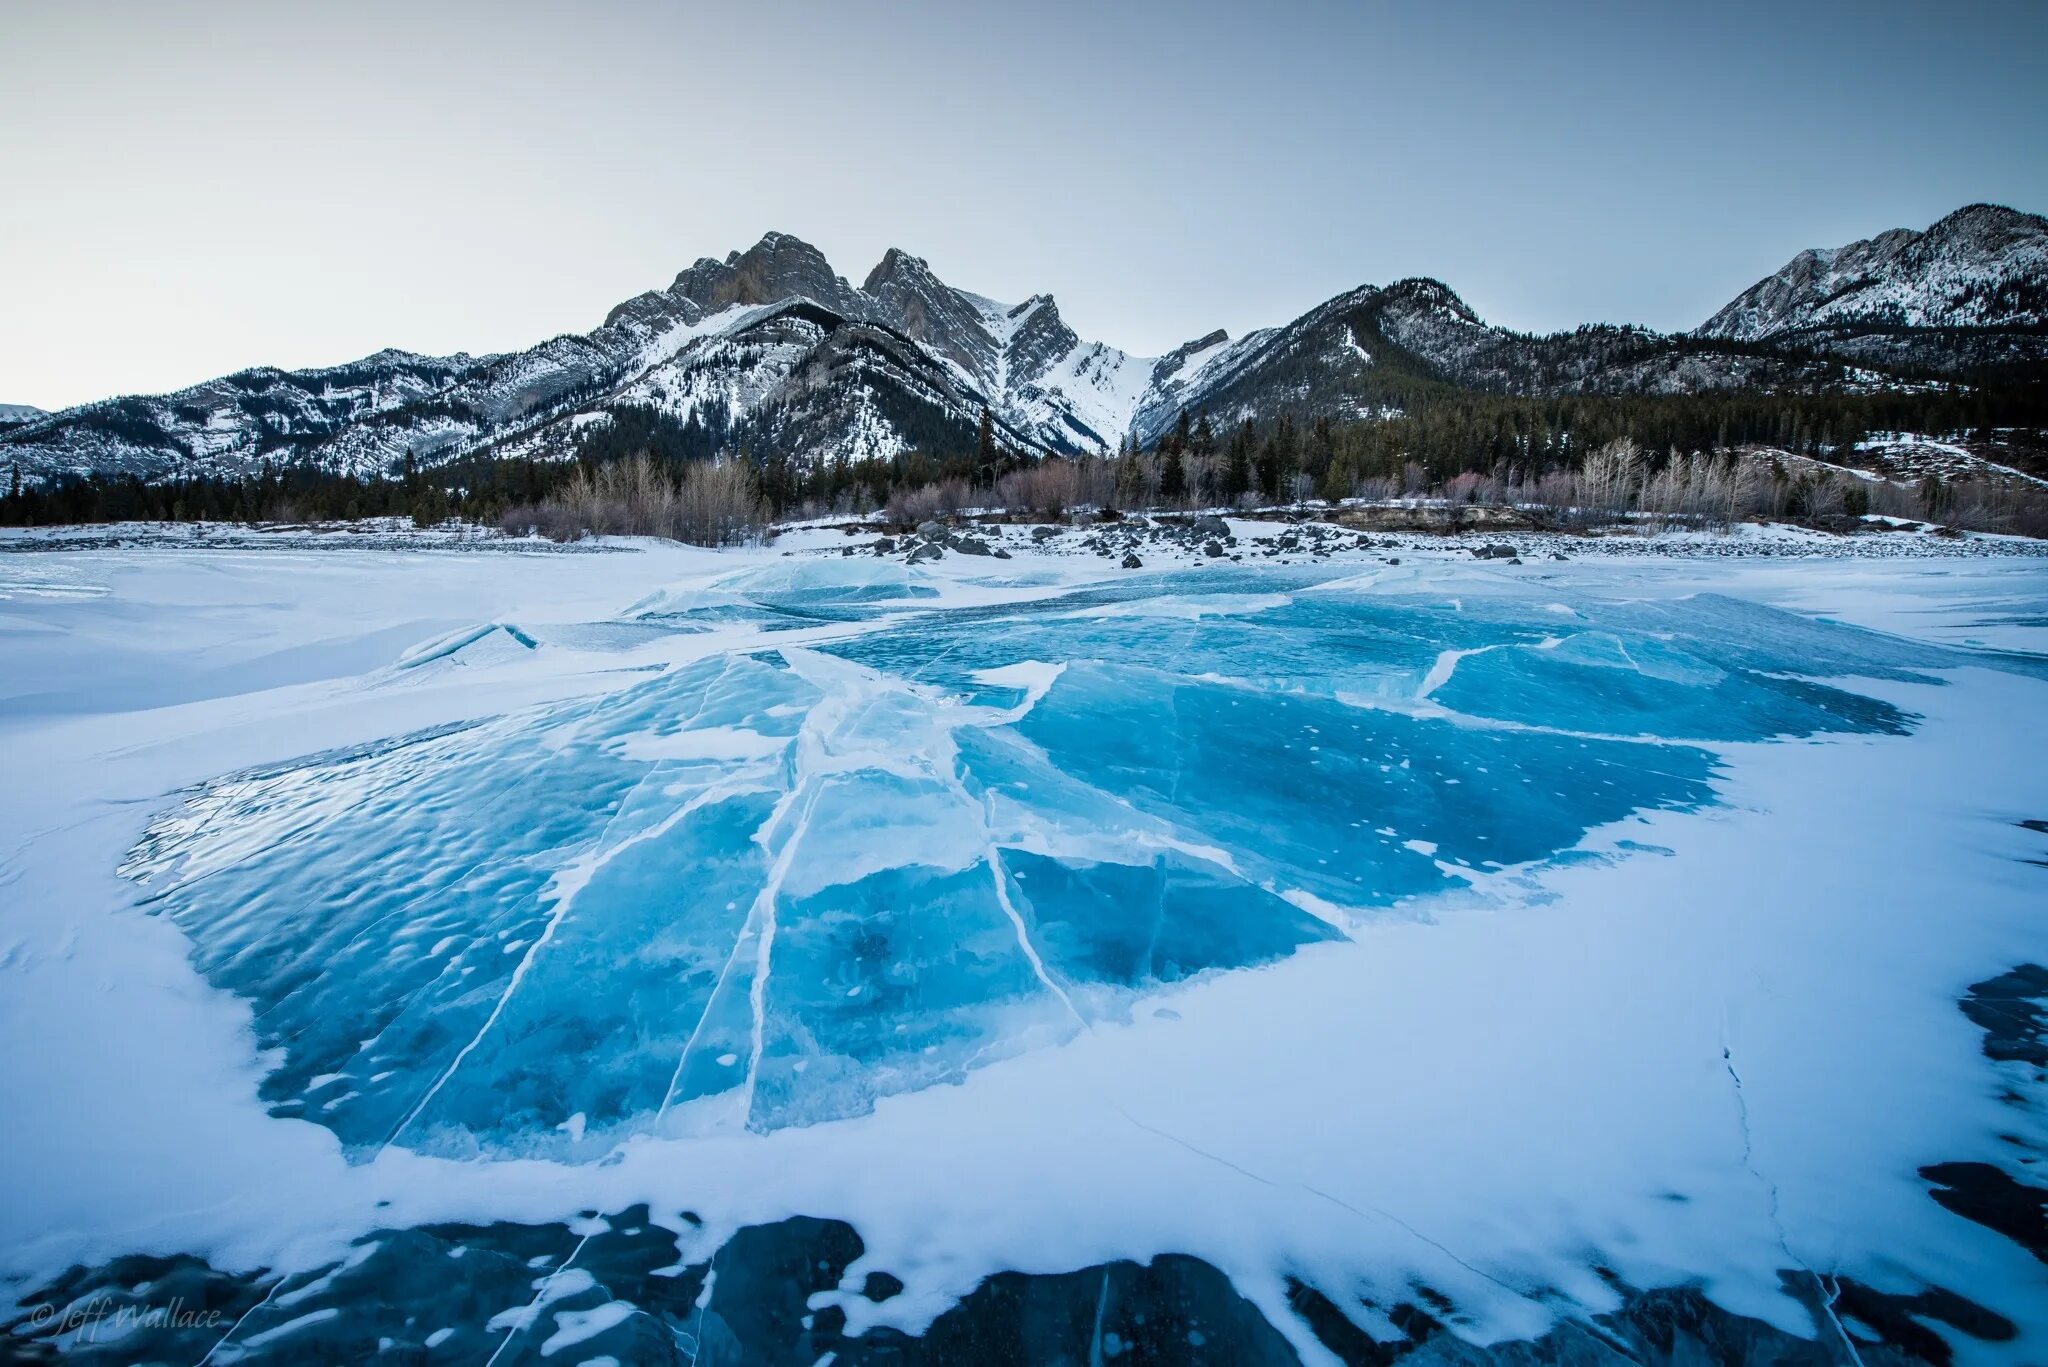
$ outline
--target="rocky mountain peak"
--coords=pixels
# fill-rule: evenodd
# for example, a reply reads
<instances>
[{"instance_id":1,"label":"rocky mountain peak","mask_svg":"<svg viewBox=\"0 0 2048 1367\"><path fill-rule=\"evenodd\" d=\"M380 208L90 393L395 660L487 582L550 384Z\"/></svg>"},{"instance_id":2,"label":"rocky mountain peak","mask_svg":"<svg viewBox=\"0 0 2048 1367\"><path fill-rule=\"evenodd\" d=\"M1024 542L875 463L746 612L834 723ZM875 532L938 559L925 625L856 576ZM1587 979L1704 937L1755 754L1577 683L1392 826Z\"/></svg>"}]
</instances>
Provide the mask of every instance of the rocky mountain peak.
<instances>
[{"instance_id":1,"label":"rocky mountain peak","mask_svg":"<svg viewBox=\"0 0 2048 1367\"><path fill-rule=\"evenodd\" d=\"M891 287L904 288L939 284L925 259L892 246L870 271L861 287L863 292L873 295Z\"/></svg>"},{"instance_id":2,"label":"rocky mountain peak","mask_svg":"<svg viewBox=\"0 0 2048 1367\"><path fill-rule=\"evenodd\" d=\"M2048 234L2048 218L1989 203L1976 203L1957 210L1933 224L1924 236L1931 241L1942 243L1969 243L1986 250L1993 250L2021 240L2038 239Z\"/></svg>"},{"instance_id":3,"label":"rocky mountain peak","mask_svg":"<svg viewBox=\"0 0 2048 1367\"><path fill-rule=\"evenodd\" d=\"M950 359L986 383L997 375L998 345L989 331L983 305L935 277L925 259L891 247L868 275L861 289L881 317L906 335Z\"/></svg>"},{"instance_id":4,"label":"rocky mountain peak","mask_svg":"<svg viewBox=\"0 0 2048 1367\"><path fill-rule=\"evenodd\" d=\"M1838 248L1815 248L1800 252L1780 270L1753 285L1702 325L1699 335L1755 340L1822 329L1832 332L1905 327L2036 328L2048 319L2048 303L2040 284L2048 269L2048 218L1981 202L1958 209L1923 231L1896 228Z\"/></svg>"},{"instance_id":5,"label":"rocky mountain peak","mask_svg":"<svg viewBox=\"0 0 2048 1367\"><path fill-rule=\"evenodd\" d=\"M1427 277L1410 277L1395 282L1380 292L1386 305L1419 311L1429 311L1445 315L1459 322L1477 325L1482 321L1459 295L1443 282Z\"/></svg>"},{"instance_id":6,"label":"rocky mountain peak","mask_svg":"<svg viewBox=\"0 0 2048 1367\"><path fill-rule=\"evenodd\" d=\"M1053 363L1080 346L1080 339L1061 319L1056 303L1050 294L1036 294L1010 310L1008 317L1013 326L1006 351L1007 376L1012 384L1028 384L1038 379Z\"/></svg>"},{"instance_id":7,"label":"rocky mountain peak","mask_svg":"<svg viewBox=\"0 0 2048 1367\"><path fill-rule=\"evenodd\" d=\"M1230 339L1227 331L1220 328L1179 346L1158 359L1153 365L1152 382L1154 386L1162 385L1175 376L1186 366L1191 358L1227 343Z\"/></svg>"},{"instance_id":8,"label":"rocky mountain peak","mask_svg":"<svg viewBox=\"0 0 2048 1367\"><path fill-rule=\"evenodd\" d=\"M745 252L731 252L723 262L703 257L676 277L668 292L687 299L709 314L737 305L767 305L803 296L853 317L861 312L855 292L831 267L821 252L809 243L788 234L769 232Z\"/></svg>"}]
</instances>

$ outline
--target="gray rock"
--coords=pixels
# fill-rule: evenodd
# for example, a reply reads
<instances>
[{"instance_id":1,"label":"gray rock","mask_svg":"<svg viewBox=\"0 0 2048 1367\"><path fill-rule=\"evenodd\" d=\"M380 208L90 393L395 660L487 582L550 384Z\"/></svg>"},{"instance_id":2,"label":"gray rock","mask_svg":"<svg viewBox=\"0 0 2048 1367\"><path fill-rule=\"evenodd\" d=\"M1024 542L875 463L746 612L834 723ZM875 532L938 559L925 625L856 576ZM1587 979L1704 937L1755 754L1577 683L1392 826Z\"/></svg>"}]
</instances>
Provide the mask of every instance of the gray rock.
<instances>
[{"instance_id":1,"label":"gray rock","mask_svg":"<svg viewBox=\"0 0 2048 1367\"><path fill-rule=\"evenodd\" d=\"M951 549L961 554L981 556L989 556L992 550L987 543L975 538L963 536L948 538L945 544Z\"/></svg>"},{"instance_id":2,"label":"gray rock","mask_svg":"<svg viewBox=\"0 0 2048 1367\"><path fill-rule=\"evenodd\" d=\"M1218 539L1229 539L1231 535L1224 519L1216 515L1210 514L1196 518L1190 529L1193 535Z\"/></svg>"},{"instance_id":3,"label":"gray rock","mask_svg":"<svg viewBox=\"0 0 2048 1367\"><path fill-rule=\"evenodd\" d=\"M944 552L942 547L936 543L928 542L916 547L908 556L907 563L913 565L939 560L943 557Z\"/></svg>"},{"instance_id":4,"label":"gray rock","mask_svg":"<svg viewBox=\"0 0 2048 1367\"><path fill-rule=\"evenodd\" d=\"M1202 549L1205 555L1212 558L1221 558L1225 553L1223 545L1218 541L1213 539L1206 542Z\"/></svg>"},{"instance_id":5,"label":"gray rock","mask_svg":"<svg viewBox=\"0 0 2048 1367\"><path fill-rule=\"evenodd\" d=\"M946 531L942 524L932 519L919 523L916 529L917 535L929 541L940 541L944 539Z\"/></svg>"},{"instance_id":6,"label":"gray rock","mask_svg":"<svg viewBox=\"0 0 2048 1367\"><path fill-rule=\"evenodd\" d=\"M1134 553L1126 553L1121 562L1121 567L1125 569L1137 569L1142 567L1142 560Z\"/></svg>"}]
</instances>

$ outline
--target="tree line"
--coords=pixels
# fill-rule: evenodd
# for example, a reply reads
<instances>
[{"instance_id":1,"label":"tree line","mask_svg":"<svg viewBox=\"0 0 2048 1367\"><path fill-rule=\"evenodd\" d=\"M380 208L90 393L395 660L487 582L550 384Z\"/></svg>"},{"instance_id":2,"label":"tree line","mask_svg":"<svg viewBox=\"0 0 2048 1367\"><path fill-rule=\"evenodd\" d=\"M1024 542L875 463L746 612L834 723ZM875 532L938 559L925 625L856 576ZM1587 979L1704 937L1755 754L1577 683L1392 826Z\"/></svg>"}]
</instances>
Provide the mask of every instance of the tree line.
<instances>
[{"instance_id":1,"label":"tree line","mask_svg":"<svg viewBox=\"0 0 2048 1367\"><path fill-rule=\"evenodd\" d=\"M1403 407L1349 420L1282 412L1260 422L1185 412L1152 440L1126 440L1084 480L1095 502L1132 508L1206 506L1355 497L1364 492L1426 492L1471 474L1525 481L1582 468L1589 453L1624 439L1659 462L1669 453L1713 453L1756 445L1804 456L1836 456L1873 431L1981 434L2005 429L2048 429L2048 397L2038 388L1945 388L1853 394L1704 393L1695 395L1522 397L1416 387ZM650 405L614 405L574 429L561 459L509 454L491 447L425 469L409 455L384 476L360 478L270 459L245 478L202 475L150 482L126 475L63 476L31 485L14 469L0 503L0 524L19 525L121 521L303 521L404 515L425 526L453 517L494 524L511 509L538 507L608 465L638 458L680 490L691 466L731 459L746 466L770 515L780 518L862 513L890 506L916 491L946 487L958 502L996 504L1001 483L1041 464L1039 456L1006 443L993 423L928 422L911 449L881 459L806 461L778 434L781 415L761 412L739 419L714 402L681 419Z\"/></svg>"}]
</instances>

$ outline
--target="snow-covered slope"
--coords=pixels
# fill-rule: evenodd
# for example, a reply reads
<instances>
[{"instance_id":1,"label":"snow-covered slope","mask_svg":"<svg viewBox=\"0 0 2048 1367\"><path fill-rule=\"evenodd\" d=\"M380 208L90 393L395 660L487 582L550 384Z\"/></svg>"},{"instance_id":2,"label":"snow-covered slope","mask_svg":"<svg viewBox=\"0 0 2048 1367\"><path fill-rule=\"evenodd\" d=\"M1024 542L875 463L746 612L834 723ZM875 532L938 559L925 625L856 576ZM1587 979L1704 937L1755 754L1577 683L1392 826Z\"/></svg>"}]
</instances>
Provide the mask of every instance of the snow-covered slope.
<instances>
[{"instance_id":1,"label":"snow-covered slope","mask_svg":"<svg viewBox=\"0 0 2048 1367\"><path fill-rule=\"evenodd\" d=\"M938 281L924 260L891 248L863 285L877 315L960 368L981 391L992 396L992 412L1034 445L1058 452L1100 451L1114 448L1128 431L1155 363L1098 342L1085 342L1065 324L1051 295L1042 293L1011 307Z\"/></svg>"},{"instance_id":2,"label":"snow-covered slope","mask_svg":"<svg viewBox=\"0 0 2048 1367\"><path fill-rule=\"evenodd\" d=\"M428 427L433 419L418 407L489 364L466 355L438 358L388 350L346 365L294 372L259 367L164 395L114 398L38 418L5 434L4 459L38 476L65 471L134 474L146 478L251 470L266 460L289 460L300 448L350 430L390 430L411 411Z\"/></svg>"},{"instance_id":3,"label":"snow-covered slope","mask_svg":"<svg viewBox=\"0 0 2048 1367\"><path fill-rule=\"evenodd\" d=\"M0 403L0 424L14 424L25 423L47 415L44 410L28 405Z\"/></svg>"},{"instance_id":4,"label":"snow-covered slope","mask_svg":"<svg viewBox=\"0 0 2048 1367\"><path fill-rule=\"evenodd\" d=\"M2048 323L2048 219L1998 206L1976 203L1947 216L1922 233L1900 228L1839 248L1806 250L1722 308L1698 330L1701 336L1751 341L1791 340L1881 361L1887 357L1924 365L1932 350L1914 333L1934 329L2017 335L1986 348L1985 338L1949 339L1950 348L1963 347L1965 365L2048 355L2037 339Z\"/></svg>"},{"instance_id":5,"label":"snow-covered slope","mask_svg":"<svg viewBox=\"0 0 2048 1367\"><path fill-rule=\"evenodd\" d=\"M1452 388L1514 394L1614 393L1681 394L1734 389L1852 389L1866 382L1843 364L1710 339L1670 336L1640 328L1598 325L1538 338L1487 325L1448 285L1420 278L1360 288L1325 302L1283 327L1259 330L1233 342L1218 331L1160 359L1135 417L1138 435L1148 442L1173 425L1182 411L1208 413L1213 422L1233 423L1283 412L1342 420L1397 414L1418 396Z\"/></svg>"}]
</instances>

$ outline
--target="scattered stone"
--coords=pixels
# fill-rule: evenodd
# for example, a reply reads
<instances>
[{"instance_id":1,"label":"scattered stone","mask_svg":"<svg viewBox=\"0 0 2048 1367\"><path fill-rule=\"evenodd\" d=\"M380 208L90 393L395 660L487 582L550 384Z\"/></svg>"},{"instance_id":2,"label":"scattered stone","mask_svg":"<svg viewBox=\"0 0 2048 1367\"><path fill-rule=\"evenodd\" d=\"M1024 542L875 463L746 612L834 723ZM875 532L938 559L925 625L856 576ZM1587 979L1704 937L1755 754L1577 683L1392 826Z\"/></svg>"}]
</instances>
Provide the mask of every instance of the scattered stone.
<instances>
[{"instance_id":1,"label":"scattered stone","mask_svg":"<svg viewBox=\"0 0 2048 1367\"><path fill-rule=\"evenodd\" d=\"M1218 541L1213 539L1206 542L1202 548L1204 555L1213 558L1221 558L1225 553L1223 545Z\"/></svg>"},{"instance_id":2,"label":"scattered stone","mask_svg":"<svg viewBox=\"0 0 2048 1367\"><path fill-rule=\"evenodd\" d=\"M942 558L944 553L943 548L935 542L927 542L918 546L908 555L907 564L914 565L936 561Z\"/></svg>"},{"instance_id":3,"label":"scattered stone","mask_svg":"<svg viewBox=\"0 0 2048 1367\"><path fill-rule=\"evenodd\" d=\"M881 1303L901 1293L905 1288L905 1283L899 1278L885 1271L870 1271L865 1278L861 1294L872 1302Z\"/></svg>"},{"instance_id":4,"label":"scattered stone","mask_svg":"<svg viewBox=\"0 0 2048 1367\"><path fill-rule=\"evenodd\" d=\"M1142 567L1142 560L1133 552L1127 552L1121 562L1121 567L1125 569L1138 569Z\"/></svg>"},{"instance_id":5,"label":"scattered stone","mask_svg":"<svg viewBox=\"0 0 2048 1367\"><path fill-rule=\"evenodd\" d=\"M1222 540L1230 539L1231 534L1225 521L1219 515L1207 514L1196 518L1191 527L1192 535Z\"/></svg>"}]
</instances>

